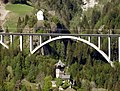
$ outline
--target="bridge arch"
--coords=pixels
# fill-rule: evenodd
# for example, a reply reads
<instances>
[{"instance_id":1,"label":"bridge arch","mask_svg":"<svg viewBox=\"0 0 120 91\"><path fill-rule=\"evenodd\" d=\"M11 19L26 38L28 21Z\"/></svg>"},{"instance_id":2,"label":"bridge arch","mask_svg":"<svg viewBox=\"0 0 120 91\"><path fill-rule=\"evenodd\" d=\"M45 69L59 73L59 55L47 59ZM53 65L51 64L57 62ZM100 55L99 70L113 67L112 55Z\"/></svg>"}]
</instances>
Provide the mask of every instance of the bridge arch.
<instances>
[{"instance_id":1,"label":"bridge arch","mask_svg":"<svg viewBox=\"0 0 120 91\"><path fill-rule=\"evenodd\" d=\"M47 44L51 42L56 40L67 39L71 39L75 40L80 41L90 46L95 49L106 59L109 64L110 62L110 64L113 68L113 63L109 58L105 52L101 50L94 44L84 39L73 36L57 36L59 37L55 37L48 40L44 42L40 45L36 47L32 52L31 50L31 54L33 54L42 47Z\"/></svg>"},{"instance_id":2,"label":"bridge arch","mask_svg":"<svg viewBox=\"0 0 120 91\"><path fill-rule=\"evenodd\" d=\"M0 44L4 46L5 48L9 49L9 47L1 41L0 40Z\"/></svg>"}]
</instances>

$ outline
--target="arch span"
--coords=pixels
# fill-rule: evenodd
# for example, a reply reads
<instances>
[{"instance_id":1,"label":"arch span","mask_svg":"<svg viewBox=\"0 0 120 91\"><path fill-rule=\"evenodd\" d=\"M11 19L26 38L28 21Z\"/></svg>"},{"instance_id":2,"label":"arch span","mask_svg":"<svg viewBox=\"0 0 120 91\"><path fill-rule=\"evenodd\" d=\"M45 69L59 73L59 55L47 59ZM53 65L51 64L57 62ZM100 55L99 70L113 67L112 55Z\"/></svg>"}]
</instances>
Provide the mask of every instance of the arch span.
<instances>
[{"instance_id":1,"label":"arch span","mask_svg":"<svg viewBox=\"0 0 120 91\"><path fill-rule=\"evenodd\" d=\"M92 47L98 51L108 62L109 63L110 63L113 68L113 63L109 58L107 55L108 54L106 54L95 45L92 43L84 39L72 36L57 36L59 37L55 37L44 42L33 50L32 52L31 50L31 54L33 54L42 47L47 44L53 41L63 39L71 39L75 40L80 41Z\"/></svg>"},{"instance_id":2,"label":"arch span","mask_svg":"<svg viewBox=\"0 0 120 91\"><path fill-rule=\"evenodd\" d=\"M1 41L0 40L0 44L4 46L5 48L9 49L9 47Z\"/></svg>"}]
</instances>

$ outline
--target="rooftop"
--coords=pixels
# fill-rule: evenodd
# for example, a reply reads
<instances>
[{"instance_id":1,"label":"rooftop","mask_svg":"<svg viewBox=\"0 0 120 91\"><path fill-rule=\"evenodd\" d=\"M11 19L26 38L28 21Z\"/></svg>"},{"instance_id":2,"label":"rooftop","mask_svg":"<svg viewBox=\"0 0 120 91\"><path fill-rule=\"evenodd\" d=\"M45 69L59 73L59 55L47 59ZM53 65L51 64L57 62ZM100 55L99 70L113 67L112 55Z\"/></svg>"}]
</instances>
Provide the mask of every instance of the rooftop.
<instances>
[{"instance_id":1,"label":"rooftop","mask_svg":"<svg viewBox=\"0 0 120 91\"><path fill-rule=\"evenodd\" d=\"M70 79L70 75L62 75L60 78L68 80Z\"/></svg>"},{"instance_id":2,"label":"rooftop","mask_svg":"<svg viewBox=\"0 0 120 91\"><path fill-rule=\"evenodd\" d=\"M59 62L54 65L57 67L59 66L64 67L65 65L65 64L61 62L61 60L59 60Z\"/></svg>"}]
</instances>

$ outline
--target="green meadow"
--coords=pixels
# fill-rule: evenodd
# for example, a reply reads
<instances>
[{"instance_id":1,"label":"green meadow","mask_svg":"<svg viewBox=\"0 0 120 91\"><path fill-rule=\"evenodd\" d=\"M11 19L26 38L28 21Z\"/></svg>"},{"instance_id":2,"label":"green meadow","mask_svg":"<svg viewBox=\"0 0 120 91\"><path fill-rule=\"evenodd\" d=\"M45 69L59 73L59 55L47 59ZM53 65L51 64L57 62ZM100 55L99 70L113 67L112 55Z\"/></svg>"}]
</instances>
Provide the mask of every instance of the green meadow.
<instances>
[{"instance_id":1,"label":"green meadow","mask_svg":"<svg viewBox=\"0 0 120 91\"><path fill-rule=\"evenodd\" d=\"M10 12L7 17L6 21L4 25L4 27L7 27L8 28L10 32L16 32L17 28L17 22L19 17L24 17L26 15L30 15L32 13L33 9L33 7L23 4L7 4L6 7L6 9L10 11Z\"/></svg>"}]
</instances>

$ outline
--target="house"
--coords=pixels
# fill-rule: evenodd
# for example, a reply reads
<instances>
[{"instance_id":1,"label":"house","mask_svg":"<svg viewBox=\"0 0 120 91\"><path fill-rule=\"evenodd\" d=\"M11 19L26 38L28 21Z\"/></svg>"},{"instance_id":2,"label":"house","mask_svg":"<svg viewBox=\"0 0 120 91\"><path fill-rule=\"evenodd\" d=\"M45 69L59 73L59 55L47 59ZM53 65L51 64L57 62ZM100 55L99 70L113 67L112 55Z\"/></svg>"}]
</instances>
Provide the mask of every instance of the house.
<instances>
[{"instance_id":1,"label":"house","mask_svg":"<svg viewBox=\"0 0 120 91\"><path fill-rule=\"evenodd\" d=\"M40 9L37 13L37 19L40 20L44 20L43 11L41 10Z\"/></svg>"},{"instance_id":2,"label":"house","mask_svg":"<svg viewBox=\"0 0 120 91\"><path fill-rule=\"evenodd\" d=\"M65 64L60 61L62 60L59 60L59 62L55 64L56 68L56 78L61 78L63 80L70 80L70 75L65 74L64 70L65 66Z\"/></svg>"},{"instance_id":3,"label":"house","mask_svg":"<svg viewBox=\"0 0 120 91\"><path fill-rule=\"evenodd\" d=\"M63 91L77 91L72 88L68 88L65 90Z\"/></svg>"},{"instance_id":4,"label":"house","mask_svg":"<svg viewBox=\"0 0 120 91\"><path fill-rule=\"evenodd\" d=\"M56 87L56 81L51 81L52 83L52 87Z\"/></svg>"},{"instance_id":5,"label":"house","mask_svg":"<svg viewBox=\"0 0 120 91\"><path fill-rule=\"evenodd\" d=\"M56 68L56 78L59 78L60 76L60 79L63 74L64 76L64 70L65 64L60 61L62 60L59 60L59 62L55 64Z\"/></svg>"},{"instance_id":6,"label":"house","mask_svg":"<svg viewBox=\"0 0 120 91\"><path fill-rule=\"evenodd\" d=\"M56 74L55 72L56 76L56 78L60 78L64 81L61 83L64 83L66 81L70 82L70 75L67 75L64 70L65 66L64 62L63 64L61 60L59 60L55 65L56 68L55 69ZM52 85L52 87L56 87L56 81L51 81Z\"/></svg>"}]
</instances>

